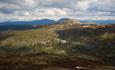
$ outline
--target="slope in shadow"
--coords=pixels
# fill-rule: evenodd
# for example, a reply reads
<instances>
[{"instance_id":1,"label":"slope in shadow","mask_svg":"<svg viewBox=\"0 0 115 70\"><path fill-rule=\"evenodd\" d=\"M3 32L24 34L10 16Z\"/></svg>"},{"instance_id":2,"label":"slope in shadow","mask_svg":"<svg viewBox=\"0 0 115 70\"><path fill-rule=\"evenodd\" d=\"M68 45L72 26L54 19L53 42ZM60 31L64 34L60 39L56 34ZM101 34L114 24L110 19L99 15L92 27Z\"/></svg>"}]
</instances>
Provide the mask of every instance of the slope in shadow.
<instances>
[{"instance_id":1,"label":"slope in shadow","mask_svg":"<svg viewBox=\"0 0 115 70\"><path fill-rule=\"evenodd\" d=\"M114 58L115 60L115 46L114 48L115 44L114 45L115 41L115 30L114 25L110 25L112 26L103 27L99 27L94 29L92 28L76 28L65 30L57 31L57 34L59 34L59 38L60 38L67 41L68 42L64 45L63 45L65 48L69 46L69 49L65 49L68 51L70 51L74 53L79 53L91 55L95 56L102 59L106 62L110 64L114 64L113 65L115 64ZM69 45L68 44L69 42Z\"/></svg>"}]
</instances>

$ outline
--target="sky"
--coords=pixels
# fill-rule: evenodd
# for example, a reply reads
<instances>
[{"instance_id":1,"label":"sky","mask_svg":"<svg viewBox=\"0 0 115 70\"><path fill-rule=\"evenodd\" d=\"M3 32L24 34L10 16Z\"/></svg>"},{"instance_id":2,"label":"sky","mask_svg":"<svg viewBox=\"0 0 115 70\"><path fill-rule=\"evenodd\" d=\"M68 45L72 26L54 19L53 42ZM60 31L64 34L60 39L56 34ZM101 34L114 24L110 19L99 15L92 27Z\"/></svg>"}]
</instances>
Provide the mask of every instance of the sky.
<instances>
[{"instance_id":1,"label":"sky","mask_svg":"<svg viewBox=\"0 0 115 70\"><path fill-rule=\"evenodd\" d=\"M32 20L47 19L53 19L57 20L61 18L74 18L80 20L115 20L115 0L0 0L0 22L9 21L24 21L24 20L28 21Z\"/></svg>"}]
</instances>

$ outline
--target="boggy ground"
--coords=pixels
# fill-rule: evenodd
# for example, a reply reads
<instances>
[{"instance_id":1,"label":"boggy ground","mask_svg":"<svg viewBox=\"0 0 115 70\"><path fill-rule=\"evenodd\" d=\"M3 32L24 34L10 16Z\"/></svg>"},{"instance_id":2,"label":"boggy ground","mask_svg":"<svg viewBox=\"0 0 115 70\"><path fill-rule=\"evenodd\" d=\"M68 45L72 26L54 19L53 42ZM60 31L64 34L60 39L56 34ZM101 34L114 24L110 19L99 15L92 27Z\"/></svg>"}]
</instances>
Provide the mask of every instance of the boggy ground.
<instances>
[{"instance_id":1,"label":"boggy ground","mask_svg":"<svg viewBox=\"0 0 115 70\"><path fill-rule=\"evenodd\" d=\"M90 59L86 59L81 57L77 57L77 54L76 56L72 56L58 55L42 54L35 54L21 55L17 54L19 55L15 54L0 54L0 70L115 70L115 67L109 66L102 61L101 61L97 59L92 60Z\"/></svg>"}]
</instances>

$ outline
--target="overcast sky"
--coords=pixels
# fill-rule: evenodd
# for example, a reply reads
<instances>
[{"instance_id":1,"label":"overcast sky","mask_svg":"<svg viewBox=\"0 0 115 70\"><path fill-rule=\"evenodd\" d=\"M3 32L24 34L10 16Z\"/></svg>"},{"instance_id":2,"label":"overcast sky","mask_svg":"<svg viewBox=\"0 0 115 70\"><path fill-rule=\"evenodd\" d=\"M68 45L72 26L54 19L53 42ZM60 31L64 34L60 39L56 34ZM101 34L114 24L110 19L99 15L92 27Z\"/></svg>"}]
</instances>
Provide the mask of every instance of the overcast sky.
<instances>
[{"instance_id":1,"label":"overcast sky","mask_svg":"<svg viewBox=\"0 0 115 70\"><path fill-rule=\"evenodd\" d=\"M106 20L112 20L114 19L115 21L115 0L0 0L0 22L5 21L9 21L26 20L35 20L48 18L51 19L56 19L63 18L67 17L74 18L82 20L87 19Z\"/></svg>"}]
</instances>

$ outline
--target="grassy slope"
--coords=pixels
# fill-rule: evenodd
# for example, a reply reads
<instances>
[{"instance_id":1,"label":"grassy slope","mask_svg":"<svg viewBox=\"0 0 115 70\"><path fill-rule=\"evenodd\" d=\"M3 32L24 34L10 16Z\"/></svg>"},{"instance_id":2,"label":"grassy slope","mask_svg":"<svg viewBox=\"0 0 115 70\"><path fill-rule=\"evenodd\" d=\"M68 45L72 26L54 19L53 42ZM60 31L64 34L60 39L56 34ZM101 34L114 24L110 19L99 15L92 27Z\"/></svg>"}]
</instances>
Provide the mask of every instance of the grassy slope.
<instances>
[{"instance_id":1,"label":"grassy slope","mask_svg":"<svg viewBox=\"0 0 115 70\"><path fill-rule=\"evenodd\" d=\"M61 55L67 56L77 56L76 60L78 57L78 56L83 58L84 60L89 59L87 60L92 60L93 58L94 62L96 60L93 56L100 58L107 62L107 63L112 64L114 65L115 61L114 62L115 56L115 47L114 43L115 39L115 28L113 27L98 27L88 28L76 27L72 27L72 24L70 28L62 26L61 30L60 28L59 30L60 26L61 25L52 25L54 26L49 26L42 29L39 29L15 31L16 30L10 31L0 32L0 51L2 54L5 53L15 53L23 55L27 53L32 53L36 54L32 56L31 57L25 56L27 55L20 57L20 56L14 56L14 58L12 58L10 63L14 61L13 60L18 58L19 57L21 58L18 60L22 59L29 58L33 58L33 56L36 58L33 59L38 59L39 57L35 57L38 53L39 54L44 54L42 55L48 54L55 54L55 56L59 55ZM7 60L7 54L6 56L0 57L1 59L3 58L5 59L0 61L5 61ZM52 56L47 56L49 57L51 57L53 59L57 59L58 57L57 58L53 58L54 55ZM50 58L48 58L45 56L42 57L48 59L46 60L50 60ZM59 57L61 60L63 62L65 59L62 59L61 58L62 56L61 57L59 56ZM31 61L33 61L32 63L33 63L37 62L32 59ZM31 63L28 59L27 60L27 62ZM44 61L46 59L44 59L40 61ZM23 64L23 60L22 61L22 66ZM60 60L58 60L57 61L58 63ZM53 61L53 62L57 62L55 61ZM83 63L81 60L80 63L82 62ZM6 62L5 62L6 64L8 63ZM54 28L56 29L51 29ZM70 61L73 62L75 61ZM39 61L38 64L39 66ZM70 65L72 64L67 64ZM70 57L69 59L71 59ZM102 63L101 61L100 63ZM93 64L92 62L91 64ZM58 64L57 66L59 66ZM91 56L88 56L89 55ZM17 60L16 61L17 63Z\"/></svg>"},{"instance_id":2,"label":"grassy slope","mask_svg":"<svg viewBox=\"0 0 115 70\"><path fill-rule=\"evenodd\" d=\"M19 31L11 31L1 32L0 41L0 50L1 50L0 52L9 52L13 53L11 52L15 53L22 52L29 53L27 52L32 52L36 53L36 51L38 52L42 51L46 51L46 52L51 49L53 49L52 46L56 44L57 44L58 35L53 31L45 29L37 29L39 30L35 29L37 30L27 30L21 31L23 30Z\"/></svg>"}]
</instances>

